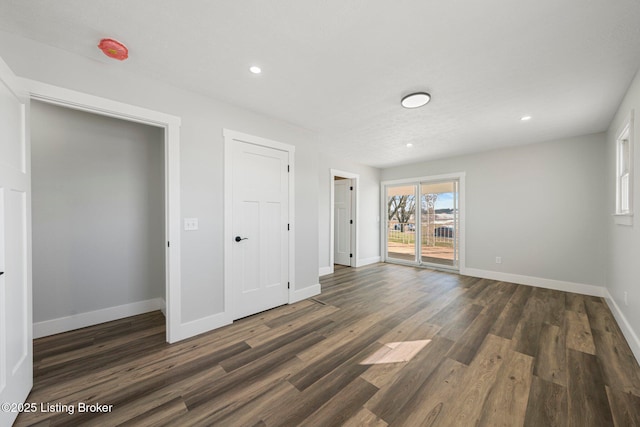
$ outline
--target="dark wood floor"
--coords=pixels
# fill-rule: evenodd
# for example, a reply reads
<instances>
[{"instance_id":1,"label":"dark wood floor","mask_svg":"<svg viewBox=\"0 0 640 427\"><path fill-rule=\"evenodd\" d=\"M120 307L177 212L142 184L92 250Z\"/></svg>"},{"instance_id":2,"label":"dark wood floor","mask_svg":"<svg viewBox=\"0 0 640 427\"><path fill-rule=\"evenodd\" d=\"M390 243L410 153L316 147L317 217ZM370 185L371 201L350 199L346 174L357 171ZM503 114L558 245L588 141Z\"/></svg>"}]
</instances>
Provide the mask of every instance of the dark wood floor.
<instances>
[{"instance_id":1,"label":"dark wood floor","mask_svg":"<svg viewBox=\"0 0 640 427\"><path fill-rule=\"evenodd\" d=\"M603 299L391 264L378 264L358 269L342 268L322 279L323 295L237 321L232 325L171 346L164 342L164 319L159 311L35 341L35 385L28 402L75 405L81 402L114 405L110 414L36 412L19 416L18 425L40 425L299 426L421 426L609 426L640 426L640 369Z\"/></svg>"}]
</instances>

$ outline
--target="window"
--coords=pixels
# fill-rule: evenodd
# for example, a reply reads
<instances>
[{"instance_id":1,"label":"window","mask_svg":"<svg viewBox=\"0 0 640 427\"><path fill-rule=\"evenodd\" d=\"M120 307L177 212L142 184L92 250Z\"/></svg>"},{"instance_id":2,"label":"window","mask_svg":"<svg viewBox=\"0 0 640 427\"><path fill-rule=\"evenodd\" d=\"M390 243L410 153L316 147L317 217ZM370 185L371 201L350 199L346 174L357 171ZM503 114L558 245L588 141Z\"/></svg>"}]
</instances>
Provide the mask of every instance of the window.
<instances>
[{"instance_id":1,"label":"window","mask_svg":"<svg viewBox=\"0 0 640 427\"><path fill-rule=\"evenodd\" d=\"M616 219L616 223L624 225L631 225L632 209L632 194L633 164L632 160L633 152L633 141L632 137L633 127L633 111L624 123L622 129L618 134L616 141L616 208L615 213Z\"/></svg>"}]
</instances>

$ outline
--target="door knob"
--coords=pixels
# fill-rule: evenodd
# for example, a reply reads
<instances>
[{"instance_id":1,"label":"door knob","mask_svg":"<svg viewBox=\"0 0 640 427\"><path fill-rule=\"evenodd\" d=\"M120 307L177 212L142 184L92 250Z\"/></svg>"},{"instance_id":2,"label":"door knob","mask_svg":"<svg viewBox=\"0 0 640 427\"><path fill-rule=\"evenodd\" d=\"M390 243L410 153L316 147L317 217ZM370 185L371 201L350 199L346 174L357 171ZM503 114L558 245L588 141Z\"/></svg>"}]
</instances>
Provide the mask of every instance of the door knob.
<instances>
[{"instance_id":1,"label":"door knob","mask_svg":"<svg viewBox=\"0 0 640 427\"><path fill-rule=\"evenodd\" d=\"M240 242L242 240L246 240L249 238L241 238L240 236L236 236L235 239L236 242Z\"/></svg>"}]
</instances>

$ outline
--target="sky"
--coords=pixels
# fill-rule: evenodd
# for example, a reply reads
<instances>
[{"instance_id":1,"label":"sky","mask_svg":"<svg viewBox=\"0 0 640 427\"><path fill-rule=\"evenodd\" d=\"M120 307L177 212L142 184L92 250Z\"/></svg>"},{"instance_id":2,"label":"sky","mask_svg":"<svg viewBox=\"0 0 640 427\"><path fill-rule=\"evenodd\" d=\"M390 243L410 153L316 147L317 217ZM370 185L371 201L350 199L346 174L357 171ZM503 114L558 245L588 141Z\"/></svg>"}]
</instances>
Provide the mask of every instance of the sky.
<instances>
[{"instance_id":1,"label":"sky","mask_svg":"<svg viewBox=\"0 0 640 427\"><path fill-rule=\"evenodd\" d=\"M442 209L453 208L453 193L440 193L437 198L436 201L435 205L435 209Z\"/></svg>"}]
</instances>

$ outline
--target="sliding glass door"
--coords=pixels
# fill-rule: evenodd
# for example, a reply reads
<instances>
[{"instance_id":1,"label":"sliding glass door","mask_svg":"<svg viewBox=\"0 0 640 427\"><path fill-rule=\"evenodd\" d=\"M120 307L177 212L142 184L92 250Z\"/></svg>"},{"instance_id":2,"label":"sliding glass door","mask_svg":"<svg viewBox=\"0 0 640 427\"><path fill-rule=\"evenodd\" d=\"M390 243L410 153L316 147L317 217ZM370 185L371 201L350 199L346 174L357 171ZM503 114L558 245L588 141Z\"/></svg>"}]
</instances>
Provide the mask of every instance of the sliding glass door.
<instances>
[{"instance_id":1,"label":"sliding glass door","mask_svg":"<svg viewBox=\"0 0 640 427\"><path fill-rule=\"evenodd\" d=\"M458 268L458 216L458 180L452 180L439 182L421 183L420 188L421 212L421 222L420 226L421 244L420 259L422 263Z\"/></svg>"},{"instance_id":2,"label":"sliding glass door","mask_svg":"<svg viewBox=\"0 0 640 427\"><path fill-rule=\"evenodd\" d=\"M416 253L417 242L416 237L416 213L417 185L388 186L386 189L387 231L386 245L387 249L387 258L404 261L416 262L417 258Z\"/></svg>"},{"instance_id":3,"label":"sliding glass door","mask_svg":"<svg viewBox=\"0 0 640 427\"><path fill-rule=\"evenodd\" d=\"M385 240L386 250L386 259L390 261L459 270L459 226L460 222L459 195L460 181L456 179L420 180L419 181L385 186L386 232Z\"/></svg>"}]
</instances>

